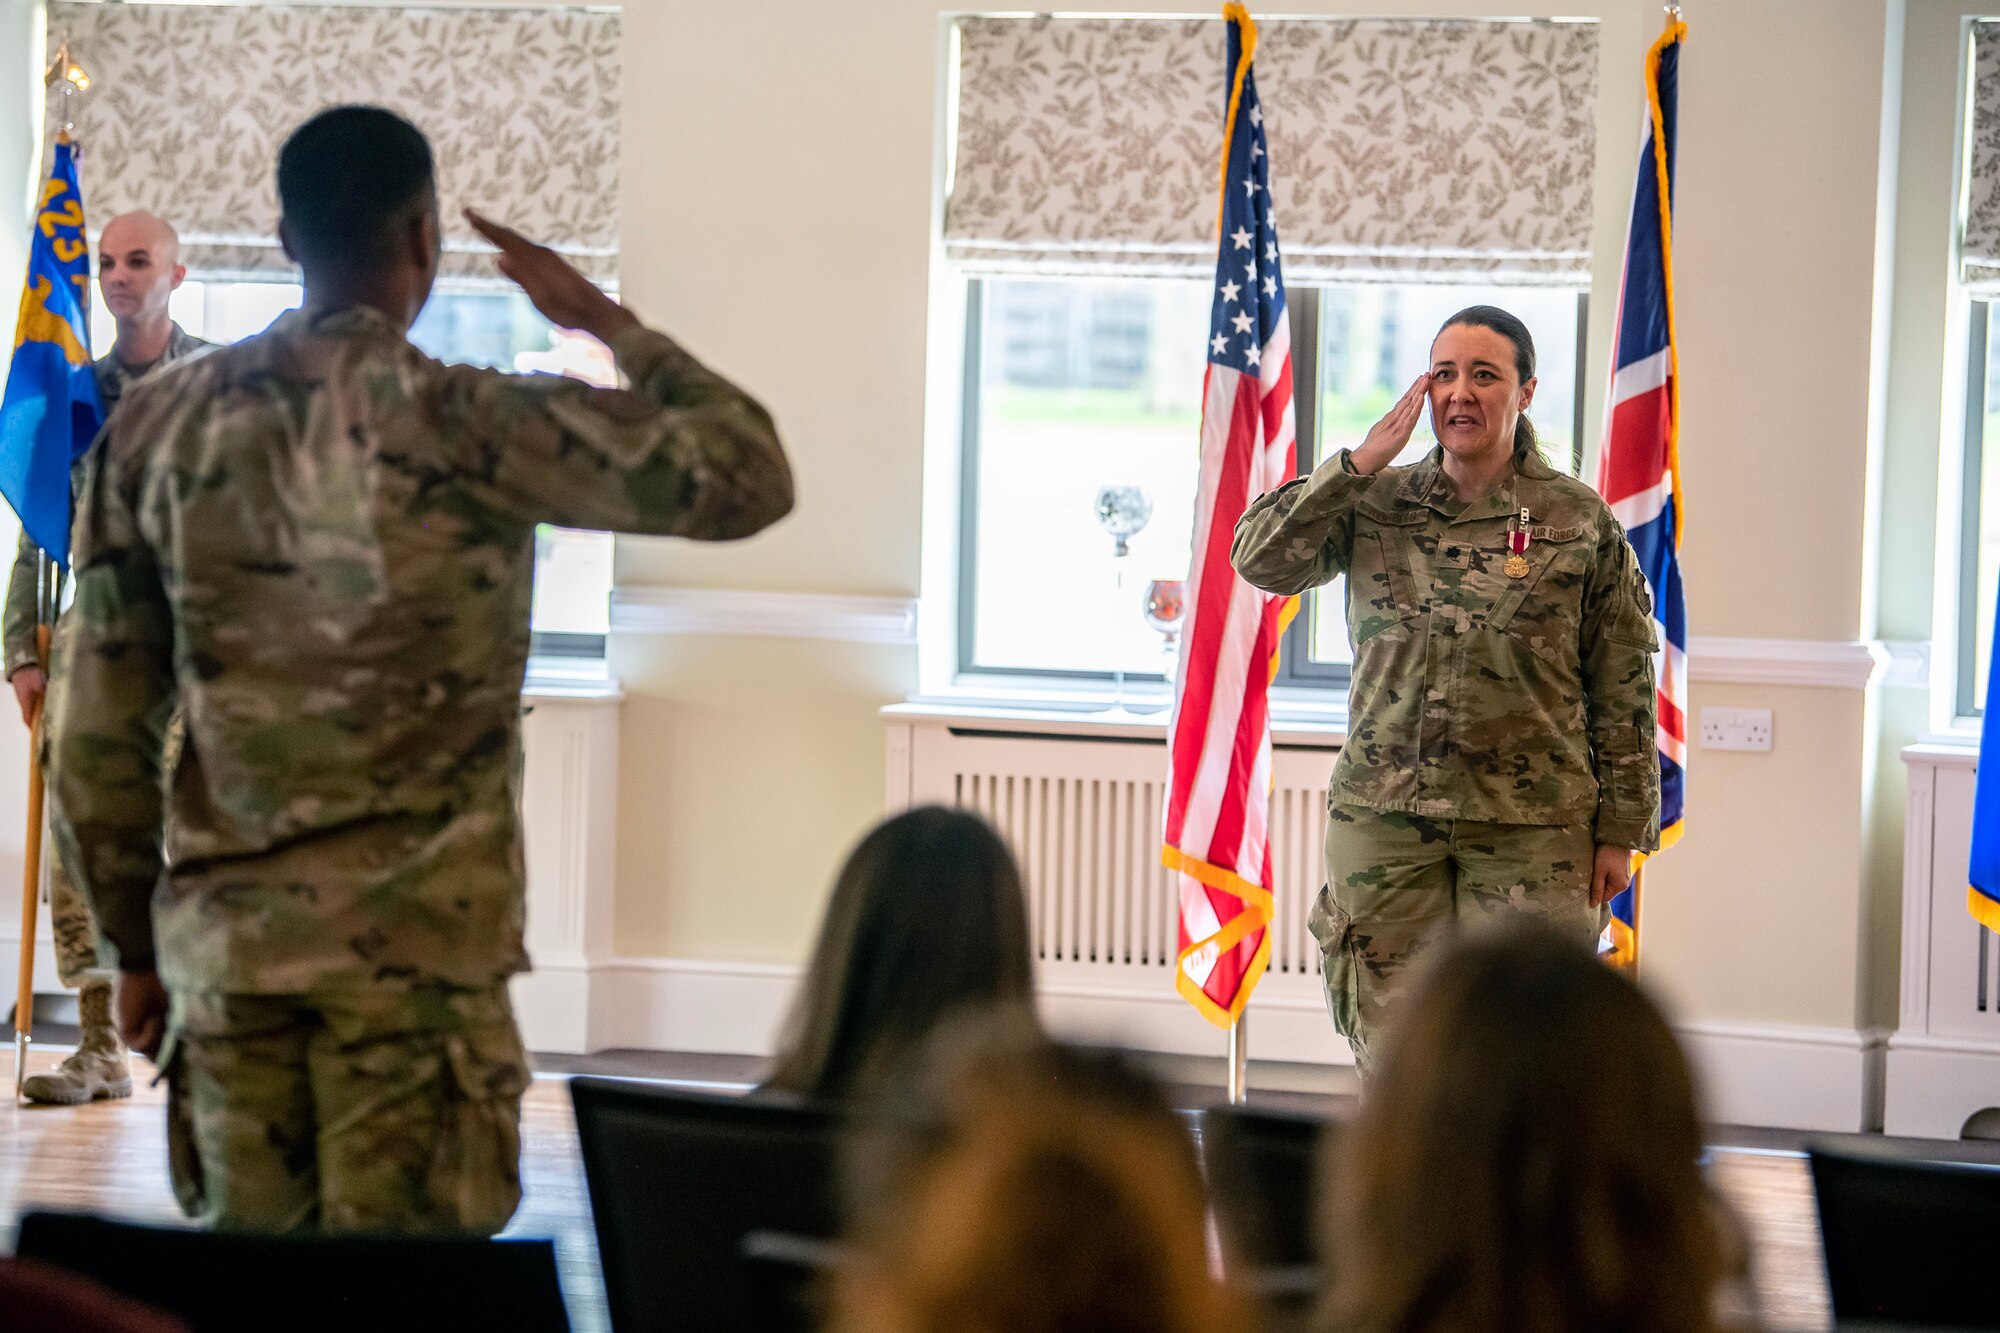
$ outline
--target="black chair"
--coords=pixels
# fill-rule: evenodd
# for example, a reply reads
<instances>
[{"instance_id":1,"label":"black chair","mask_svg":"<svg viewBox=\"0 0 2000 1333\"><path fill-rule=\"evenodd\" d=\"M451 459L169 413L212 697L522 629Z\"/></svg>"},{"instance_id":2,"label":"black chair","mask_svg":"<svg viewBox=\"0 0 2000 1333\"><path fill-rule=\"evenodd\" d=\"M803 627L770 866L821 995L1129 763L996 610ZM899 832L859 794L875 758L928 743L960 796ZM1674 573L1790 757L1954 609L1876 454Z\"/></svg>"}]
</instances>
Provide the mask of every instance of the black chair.
<instances>
[{"instance_id":1,"label":"black chair","mask_svg":"<svg viewBox=\"0 0 2000 1333\"><path fill-rule=\"evenodd\" d=\"M754 1232L776 1233L808 1242L837 1237L837 1116L823 1108L688 1093L620 1080L576 1077L570 1084L612 1322L617 1333L686 1329L714 1333L761 1333L775 1294L758 1286L769 1254L744 1242ZM803 1283L778 1299L806 1301Z\"/></svg>"},{"instance_id":2,"label":"black chair","mask_svg":"<svg viewBox=\"0 0 2000 1333\"><path fill-rule=\"evenodd\" d=\"M1203 1159L1218 1224L1234 1255L1254 1269L1294 1269L1318 1264L1316 1201L1320 1155L1330 1147L1337 1124L1323 1116L1226 1105L1203 1109L1198 1120Z\"/></svg>"},{"instance_id":3,"label":"black chair","mask_svg":"<svg viewBox=\"0 0 2000 1333\"><path fill-rule=\"evenodd\" d=\"M1994 1237L2000 1236L2000 1167L1936 1162L1815 1145L1809 1152L1834 1313L1840 1323L1868 1320L1962 1328L2000 1329L2000 1302L1992 1283Z\"/></svg>"},{"instance_id":4,"label":"black chair","mask_svg":"<svg viewBox=\"0 0 2000 1333\"><path fill-rule=\"evenodd\" d=\"M738 1249L750 1285L755 1323L762 1333L817 1333L828 1321L832 1285L846 1259L837 1242L770 1231L756 1231L743 1236Z\"/></svg>"},{"instance_id":5,"label":"black chair","mask_svg":"<svg viewBox=\"0 0 2000 1333\"><path fill-rule=\"evenodd\" d=\"M117 1293L179 1317L197 1333L234 1333L280 1327L291 1333L429 1333L448 1328L520 1330L524 1333L567 1333L569 1326L560 1288L553 1242L545 1239L497 1241L473 1237L329 1235L275 1236L207 1232L124 1223L78 1214L35 1212L22 1218L17 1241L18 1254L85 1275Z\"/></svg>"}]
</instances>

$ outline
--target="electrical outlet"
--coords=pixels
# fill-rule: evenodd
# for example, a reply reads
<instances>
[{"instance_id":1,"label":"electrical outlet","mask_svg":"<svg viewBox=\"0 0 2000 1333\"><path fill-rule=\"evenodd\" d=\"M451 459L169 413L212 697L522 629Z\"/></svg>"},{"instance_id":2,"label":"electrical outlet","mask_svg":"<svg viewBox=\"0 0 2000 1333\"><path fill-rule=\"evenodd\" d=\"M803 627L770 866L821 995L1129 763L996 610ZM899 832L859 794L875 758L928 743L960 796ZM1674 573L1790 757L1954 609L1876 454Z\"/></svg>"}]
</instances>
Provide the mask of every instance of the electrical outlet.
<instances>
[{"instance_id":1,"label":"electrical outlet","mask_svg":"<svg viewBox=\"0 0 2000 1333\"><path fill-rule=\"evenodd\" d=\"M1768 752L1773 749L1773 716L1771 710L1705 707L1700 710L1700 748Z\"/></svg>"}]
</instances>

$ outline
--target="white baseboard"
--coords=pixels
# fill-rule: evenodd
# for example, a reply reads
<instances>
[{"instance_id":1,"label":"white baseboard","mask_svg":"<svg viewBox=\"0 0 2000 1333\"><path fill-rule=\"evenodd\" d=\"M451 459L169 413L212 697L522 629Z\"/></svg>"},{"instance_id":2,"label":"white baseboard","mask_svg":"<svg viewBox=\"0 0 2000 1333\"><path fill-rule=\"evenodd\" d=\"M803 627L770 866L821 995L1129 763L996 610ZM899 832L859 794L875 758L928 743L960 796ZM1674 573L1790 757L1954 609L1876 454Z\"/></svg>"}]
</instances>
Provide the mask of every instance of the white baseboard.
<instances>
[{"instance_id":1,"label":"white baseboard","mask_svg":"<svg viewBox=\"0 0 2000 1333\"><path fill-rule=\"evenodd\" d=\"M582 1055L611 1048L761 1055L773 1053L801 969L787 966L623 956L591 964L579 959L537 960L534 971L515 978L512 988L516 1014L529 1050Z\"/></svg>"},{"instance_id":2,"label":"white baseboard","mask_svg":"<svg viewBox=\"0 0 2000 1333\"><path fill-rule=\"evenodd\" d=\"M0 934L0 1016L11 1012L18 992L20 933L17 925L9 934ZM35 993L40 994L53 994L64 990L58 978L57 965L52 941L45 935L37 941L34 967Z\"/></svg>"},{"instance_id":3,"label":"white baseboard","mask_svg":"<svg viewBox=\"0 0 2000 1333\"><path fill-rule=\"evenodd\" d=\"M1966 1123L1976 1112L2000 1106L2000 1043L1898 1034L1889 1039L1887 1059L1887 1102L1884 1129L1892 1135L1954 1139L1960 1137Z\"/></svg>"},{"instance_id":4,"label":"white baseboard","mask_svg":"<svg viewBox=\"0 0 2000 1333\"><path fill-rule=\"evenodd\" d=\"M1045 968L1038 985L1040 1013L1052 1032L1068 1039L1174 1056L1221 1057L1227 1053L1228 1034L1201 1017L1174 989L1164 968L1156 986L1117 985L1065 975L1060 967ZM1317 977L1267 975L1251 998L1244 1035L1251 1059L1305 1065L1352 1066L1352 1053L1330 1024Z\"/></svg>"},{"instance_id":5,"label":"white baseboard","mask_svg":"<svg viewBox=\"0 0 2000 1333\"><path fill-rule=\"evenodd\" d=\"M1853 1133L1884 1128L1884 1054L1893 1090L1887 1109L1888 1133L1954 1139L1971 1113L2000 1102L2000 1045L1884 1036L1883 1032L1787 1025L1699 1023L1677 1029L1703 1085L1708 1116L1725 1123ZM802 970L797 966L648 957L619 957L593 963L579 958L544 959L512 985L525 1042L534 1051L577 1054L616 1048L769 1056L775 1049ZM1158 990L1082 981L1052 969L1041 985L1041 1010L1051 1030L1065 1037L1174 1057L1216 1058L1225 1051L1227 1038L1163 985ZM1296 1066L1350 1066L1352 1057L1329 1025L1315 982L1274 974L1256 992L1246 1035L1253 1060ZM0 998L13 994L18 941L0 935ZM53 951L45 940L37 953L38 989L55 990Z\"/></svg>"},{"instance_id":6,"label":"white baseboard","mask_svg":"<svg viewBox=\"0 0 2000 1333\"><path fill-rule=\"evenodd\" d=\"M524 1042L530 1051L569 1054L580 1054L611 1047L617 1043L598 1039L593 1015L594 969L583 960L559 961L538 960L533 971L515 976L510 985L511 999Z\"/></svg>"},{"instance_id":7,"label":"white baseboard","mask_svg":"<svg viewBox=\"0 0 2000 1333\"><path fill-rule=\"evenodd\" d=\"M587 967L575 962L546 963L516 983L517 1008L530 1048L557 1053L623 1048L759 1055L772 1054L802 970L793 966L625 957ZM1785 1025L1701 1023L1678 1029L1703 1086L1708 1116L1725 1123L1838 1132L1877 1130L1883 1125L1883 1032ZM1040 985L1041 1011L1051 1030L1065 1037L1174 1057L1216 1058L1226 1050L1226 1037L1167 988L1149 989L1087 981L1047 968ZM1350 1066L1351 1055L1332 1029L1313 979L1272 975L1253 998L1247 1035L1252 1059L1296 1066ZM2000 1086L2000 1051L1975 1066L1989 1091ZM1891 1131L1956 1137L1962 1117L1948 1127Z\"/></svg>"},{"instance_id":8,"label":"white baseboard","mask_svg":"<svg viewBox=\"0 0 2000 1333\"><path fill-rule=\"evenodd\" d=\"M1726 1123L1835 1132L1865 1132L1882 1128L1884 1031L1803 1026L1719 1023L1689 1023L1676 1028L1697 1074L1710 1119Z\"/></svg>"},{"instance_id":9,"label":"white baseboard","mask_svg":"<svg viewBox=\"0 0 2000 1333\"><path fill-rule=\"evenodd\" d=\"M616 1044L649 1049L764 1055L774 1052L802 969L792 966L676 959L620 958L599 971L608 992L605 1010L611 1031L623 1038Z\"/></svg>"}]
</instances>

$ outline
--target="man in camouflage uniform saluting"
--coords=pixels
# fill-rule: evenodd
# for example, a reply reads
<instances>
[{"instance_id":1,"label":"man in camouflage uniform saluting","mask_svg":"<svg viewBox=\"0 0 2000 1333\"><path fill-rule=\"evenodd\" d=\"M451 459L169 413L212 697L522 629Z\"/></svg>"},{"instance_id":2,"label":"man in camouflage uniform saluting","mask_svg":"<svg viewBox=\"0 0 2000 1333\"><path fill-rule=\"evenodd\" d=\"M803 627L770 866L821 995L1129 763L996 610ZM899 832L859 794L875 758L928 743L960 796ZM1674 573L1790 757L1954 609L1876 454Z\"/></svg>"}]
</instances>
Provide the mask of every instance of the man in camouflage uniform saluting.
<instances>
[{"instance_id":1,"label":"man in camouflage uniform saluting","mask_svg":"<svg viewBox=\"0 0 2000 1333\"><path fill-rule=\"evenodd\" d=\"M475 216L507 274L553 322L605 340L634 386L629 392L435 363L405 340L438 272L439 224L430 146L414 127L380 108L344 107L317 115L287 141L277 166L284 243L304 271L306 302L262 334L135 388L94 460L77 520L77 597L60 642L53 714L58 835L87 886L120 969L116 1010L128 1041L159 1060L169 1081L170 1164L183 1208L220 1228L498 1231L519 1201L519 1101L530 1074L509 1006L505 980L526 966L517 776L536 523L725 540L753 534L789 512L793 482L770 418L760 406L605 296L551 251ZM186 746L162 780L161 729L175 707L186 715Z\"/></svg>"},{"instance_id":2,"label":"man in camouflage uniform saluting","mask_svg":"<svg viewBox=\"0 0 2000 1333\"><path fill-rule=\"evenodd\" d=\"M116 324L117 336L109 353L95 361L94 374L107 419L128 386L157 367L166 365L211 345L183 331L167 312L171 295L185 279L178 237L169 223L137 211L112 218L99 240L98 282L102 297ZM50 1071L26 1077L21 1092L31 1103L70 1104L129 1096L132 1088L126 1052L111 1015L112 971L99 965L96 925L87 902L57 856L49 859L49 905L59 981L79 992L80 1037L78 1050ZM20 537L0 623L0 651L25 724L31 726L48 687L37 647L39 548L24 531ZM80 459L72 474L79 488L84 464ZM55 595L60 602L62 579L58 569Z\"/></svg>"}]
</instances>

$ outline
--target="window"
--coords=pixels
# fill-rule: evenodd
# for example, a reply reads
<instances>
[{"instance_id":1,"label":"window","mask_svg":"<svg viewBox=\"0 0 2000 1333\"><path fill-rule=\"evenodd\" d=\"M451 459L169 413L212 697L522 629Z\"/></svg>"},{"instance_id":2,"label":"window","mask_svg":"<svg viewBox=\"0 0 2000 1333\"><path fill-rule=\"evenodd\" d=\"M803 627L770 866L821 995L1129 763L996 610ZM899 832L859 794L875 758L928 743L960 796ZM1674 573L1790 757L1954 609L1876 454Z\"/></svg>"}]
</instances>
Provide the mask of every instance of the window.
<instances>
[{"instance_id":1,"label":"window","mask_svg":"<svg viewBox=\"0 0 2000 1333\"><path fill-rule=\"evenodd\" d=\"M1143 615L1148 582L1185 577L1190 559L1217 180L1223 133L1214 80L1226 57L1225 25L1212 19L965 15L952 21L942 255L967 281L955 655L927 652L927 682L951 673L1160 674L1169 660ZM1517 309L1537 334L1542 379L1534 418L1559 464L1575 467L1581 292L1590 283L1598 33L1594 21L1379 20L1269 19L1256 55L1274 207L1284 237L1301 467L1359 437L1422 368L1433 331L1450 311L1483 300ZM1295 624L1282 679L1300 686L1341 685L1349 673L1338 591L1321 592ZM1412 142L1469 142L1506 123L1505 169L1474 191L1458 172L1365 172L1368 188L1350 188L1357 161L1403 161ZM1115 535L1097 525L1094 498L1107 485L1143 493L1150 516L1115 560ZM1355 106L1327 104L1328 80L1357 89ZM926 567L937 571L951 554L930 542Z\"/></svg>"},{"instance_id":2,"label":"window","mask_svg":"<svg viewBox=\"0 0 2000 1333\"><path fill-rule=\"evenodd\" d=\"M973 283L968 316L964 477L966 506L961 532L960 670L1076 675L1163 675L1165 640L1144 621L1142 600L1149 580L1184 578L1188 567L1198 469L1197 446L1210 289L1205 281L1024 281L996 279ZM1127 537L1125 557L1115 556L1119 540L1096 519L1096 496L1106 486L1138 487L1152 508L1144 527Z\"/></svg>"},{"instance_id":3,"label":"window","mask_svg":"<svg viewBox=\"0 0 2000 1333\"><path fill-rule=\"evenodd\" d=\"M1959 537L1957 550L1939 549L1939 586L1956 588L1957 614L1950 633L1936 625L1937 639L1956 639L1952 690L1948 698L1936 700L1937 725L1981 720L1988 687L1996 599L2000 586L2000 362L2000 329L1994 324L2000 296L2000 142L1972 128L1991 123L2000 112L2000 23L1976 21L1967 24L1971 75L1963 85L1963 129L1955 220L1958 237L1956 311L1963 311L1966 352ZM1947 422L1955 405L1947 405Z\"/></svg>"},{"instance_id":4,"label":"window","mask_svg":"<svg viewBox=\"0 0 2000 1333\"><path fill-rule=\"evenodd\" d=\"M1191 553L1210 286L1204 279L994 279L971 281L967 309L958 654L960 672L1162 679L1169 664L1166 640L1143 616L1150 581L1186 578ZM1498 303L1520 315L1537 335L1539 385L1532 418L1551 464L1574 475L1579 465L1579 347L1585 331L1585 302L1574 288L1353 285L1289 289L1301 469L1356 443L1428 363L1429 343L1446 316L1470 304ZM1311 595L1288 640L1282 684L1344 686L1351 658L1339 583ZM1137 487L1151 508L1144 525L1123 543L1098 523L1096 499L1104 487ZM1400 461L1415 461L1434 446L1426 422Z\"/></svg>"},{"instance_id":5,"label":"window","mask_svg":"<svg viewBox=\"0 0 2000 1333\"><path fill-rule=\"evenodd\" d=\"M616 383L616 370L609 351L593 339L552 327L519 291L469 290L440 286L409 333L412 343L440 360L519 371L566 374L602 386ZM537 657L602 658L607 634L612 570L612 537L606 533L576 531L541 525L536 532L536 573L531 618ZM303 289L295 283L187 281L172 296L170 312L186 331L217 343L230 343L263 331L277 316L299 305ZM100 298L92 307L93 347L107 350L115 338L115 327Z\"/></svg>"}]
</instances>

